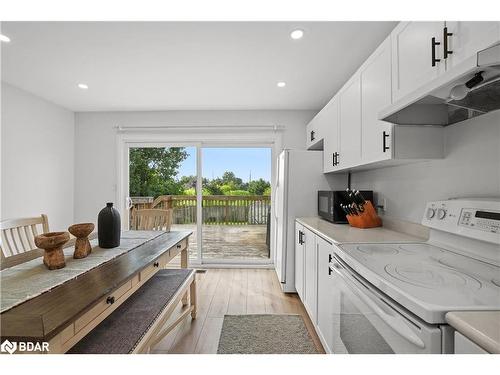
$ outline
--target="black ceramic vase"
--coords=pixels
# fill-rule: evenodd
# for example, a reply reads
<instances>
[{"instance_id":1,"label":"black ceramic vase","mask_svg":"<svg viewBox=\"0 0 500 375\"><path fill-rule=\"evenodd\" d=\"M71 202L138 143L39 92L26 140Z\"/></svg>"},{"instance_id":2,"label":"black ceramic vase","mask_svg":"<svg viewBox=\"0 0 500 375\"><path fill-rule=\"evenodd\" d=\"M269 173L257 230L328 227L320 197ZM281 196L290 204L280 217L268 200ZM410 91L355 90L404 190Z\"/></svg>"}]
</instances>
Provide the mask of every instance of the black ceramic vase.
<instances>
[{"instance_id":1,"label":"black ceramic vase","mask_svg":"<svg viewBox=\"0 0 500 375\"><path fill-rule=\"evenodd\" d=\"M104 248L112 248L120 246L121 226L120 213L113 207L113 203L108 202L104 208L100 212L98 216L98 241L99 247Z\"/></svg>"}]
</instances>

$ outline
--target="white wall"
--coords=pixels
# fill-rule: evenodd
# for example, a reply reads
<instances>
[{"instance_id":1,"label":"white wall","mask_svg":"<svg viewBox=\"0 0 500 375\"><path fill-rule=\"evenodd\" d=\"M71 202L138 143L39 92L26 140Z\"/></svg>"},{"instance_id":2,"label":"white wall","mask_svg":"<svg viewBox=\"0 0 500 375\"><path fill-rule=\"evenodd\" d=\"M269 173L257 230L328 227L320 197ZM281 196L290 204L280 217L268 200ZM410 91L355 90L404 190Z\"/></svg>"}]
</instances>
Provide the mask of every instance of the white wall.
<instances>
[{"instance_id":1,"label":"white wall","mask_svg":"<svg viewBox=\"0 0 500 375\"><path fill-rule=\"evenodd\" d=\"M116 201L116 126L160 126L164 125L189 126L220 126L263 125L279 125L286 128L283 134L283 147L305 149L305 126L315 114L315 111L169 111L165 112L88 112L76 114L76 149L75 168L77 172L75 178L75 221L96 221L97 214L107 201Z\"/></svg>"},{"instance_id":2,"label":"white wall","mask_svg":"<svg viewBox=\"0 0 500 375\"><path fill-rule=\"evenodd\" d=\"M352 187L359 189L373 189L378 195L379 199L385 197L387 201L387 216L414 222L420 222L423 214L426 201L447 199L452 197L475 196L479 197L490 196L500 196L500 110L480 117L446 127L445 132L445 159L431 161L408 165L352 173Z\"/></svg>"},{"instance_id":3,"label":"white wall","mask_svg":"<svg viewBox=\"0 0 500 375\"><path fill-rule=\"evenodd\" d=\"M31 216L37 216L43 213L48 214L50 230L65 230L74 220L74 113L22 90L2 82L1 109L2 113L1 140L1 219Z\"/></svg>"}]
</instances>

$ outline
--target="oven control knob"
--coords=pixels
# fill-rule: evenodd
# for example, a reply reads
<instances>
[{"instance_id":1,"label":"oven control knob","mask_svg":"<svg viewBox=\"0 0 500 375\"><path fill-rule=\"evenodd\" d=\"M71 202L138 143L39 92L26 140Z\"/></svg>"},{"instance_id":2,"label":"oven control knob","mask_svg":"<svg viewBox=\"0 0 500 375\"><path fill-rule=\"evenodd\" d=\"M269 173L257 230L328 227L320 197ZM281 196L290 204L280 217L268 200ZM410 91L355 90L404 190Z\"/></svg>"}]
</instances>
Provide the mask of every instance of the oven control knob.
<instances>
[{"instance_id":1,"label":"oven control knob","mask_svg":"<svg viewBox=\"0 0 500 375\"><path fill-rule=\"evenodd\" d=\"M437 210L437 216L439 220L443 220L446 216L447 213L445 209L441 208Z\"/></svg>"},{"instance_id":2,"label":"oven control knob","mask_svg":"<svg viewBox=\"0 0 500 375\"><path fill-rule=\"evenodd\" d=\"M431 208L428 208L427 213L426 211L426 216L429 220L433 218L434 217L436 212L435 209Z\"/></svg>"}]
</instances>

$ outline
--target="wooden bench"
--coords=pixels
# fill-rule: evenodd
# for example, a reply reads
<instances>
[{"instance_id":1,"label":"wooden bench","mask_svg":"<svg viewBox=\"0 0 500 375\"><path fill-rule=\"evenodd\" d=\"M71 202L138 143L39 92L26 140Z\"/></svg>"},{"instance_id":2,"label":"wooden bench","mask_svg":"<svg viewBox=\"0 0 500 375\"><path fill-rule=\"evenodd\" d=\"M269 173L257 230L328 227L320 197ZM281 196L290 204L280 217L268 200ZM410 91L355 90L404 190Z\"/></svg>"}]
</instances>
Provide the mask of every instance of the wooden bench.
<instances>
[{"instance_id":1,"label":"wooden bench","mask_svg":"<svg viewBox=\"0 0 500 375\"><path fill-rule=\"evenodd\" d=\"M67 352L74 354L112 354L145 353L149 352L151 347L161 340L189 314L196 319L196 294L195 271L187 269L164 269L159 271L96 327ZM183 306L180 314L173 317L173 312L186 294L189 294L189 303Z\"/></svg>"}]
</instances>

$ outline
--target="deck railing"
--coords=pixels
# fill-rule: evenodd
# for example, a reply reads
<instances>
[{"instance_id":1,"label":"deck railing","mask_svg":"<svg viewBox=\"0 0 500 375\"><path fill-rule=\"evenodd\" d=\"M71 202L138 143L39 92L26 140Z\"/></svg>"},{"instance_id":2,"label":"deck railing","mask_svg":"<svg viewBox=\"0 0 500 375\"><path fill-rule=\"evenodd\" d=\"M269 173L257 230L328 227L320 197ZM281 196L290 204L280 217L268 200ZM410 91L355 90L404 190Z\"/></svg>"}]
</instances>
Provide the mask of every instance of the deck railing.
<instances>
[{"instance_id":1,"label":"deck railing","mask_svg":"<svg viewBox=\"0 0 500 375\"><path fill-rule=\"evenodd\" d=\"M267 224L270 207L270 197L254 195L248 196L212 195L202 197L202 215L204 224L233 225L244 225ZM163 195L154 199L149 197L132 197L133 209L150 208L166 209L173 208L173 224L189 224L196 223L196 196L192 195Z\"/></svg>"}]
</instances>

